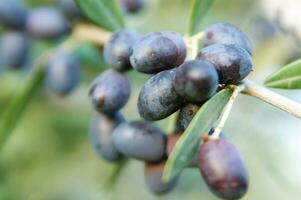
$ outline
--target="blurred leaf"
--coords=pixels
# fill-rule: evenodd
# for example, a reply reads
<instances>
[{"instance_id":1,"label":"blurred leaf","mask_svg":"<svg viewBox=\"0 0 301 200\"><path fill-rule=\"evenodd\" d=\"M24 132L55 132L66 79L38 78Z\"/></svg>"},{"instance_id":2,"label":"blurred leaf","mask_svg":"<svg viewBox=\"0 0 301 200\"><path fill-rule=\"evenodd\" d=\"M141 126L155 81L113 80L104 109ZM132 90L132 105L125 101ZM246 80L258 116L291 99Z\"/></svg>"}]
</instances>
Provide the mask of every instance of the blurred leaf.
<instances>
[{"instance_id":1,"label":"blurred leaf","mask_svg":"<svg viewBox=\"0 0 301 200\"><path fill-rule=\"evenodd\" d=\"M179 174L191 161L195 154L198 150L200 142L200 138L202 134L207 133L212 128L214 124L219 118L225 106L231 97L232 91L231 89L224 89L218 93L209 100L202 106L193 119L184 133L180 138L176 144L168 160L164 170L163 176L163 180L167 182L171 180Z\"/></svg>"},{"instance_id":2,"label":"blurred leaf","mask_svg":"<svg viewBox=\"0 0 301 200\"><path fill-rule=\"evenodd\" d=\"M278 71L273 74L266 79L265 84L267 87L285 89L301 89L301 59L299 59L285 66Z\"/></svg>"},{"instance_id":3,"label":"blurred leaf","mask_svg":"<svg viewBox=\"0 0 301 200\"><path fill-rule=\"evenodd\" d=\"M23 112L35 93L42 84L43 79L44 75L44 71L42 67L38 67L33 70L32 74L28 78L27 82L23 83L23 86L15 96L2 115L0 119L0 147L1 147L8 137L11 132L14 128L18 121L21 117Z\"/></svg>"},{"instance_id":4,"label":"blurred leaf","mask_svg":"<svg viewBox=\"0 0 301 200\"><path fill-rule=\"evenodd\" d=\"M122 13L119 5L116 0L75 0L78 5L84 14L92 21L99 26L111 31L124 27L124 22Z\"/></svg>"},{"instance_id":5,"label":"blurred leaf","mask_svg":"<svg viewBox=\"0 0 301 200\"><path fill-rule=\"evenodd\" d=\"M215 1L213 0L192 0L192 4L191 7L189 20L188 33L190 36L195 34L199 32L201 27L200 25L204 17L213 3Z\"/></svg>"}]
</instances>

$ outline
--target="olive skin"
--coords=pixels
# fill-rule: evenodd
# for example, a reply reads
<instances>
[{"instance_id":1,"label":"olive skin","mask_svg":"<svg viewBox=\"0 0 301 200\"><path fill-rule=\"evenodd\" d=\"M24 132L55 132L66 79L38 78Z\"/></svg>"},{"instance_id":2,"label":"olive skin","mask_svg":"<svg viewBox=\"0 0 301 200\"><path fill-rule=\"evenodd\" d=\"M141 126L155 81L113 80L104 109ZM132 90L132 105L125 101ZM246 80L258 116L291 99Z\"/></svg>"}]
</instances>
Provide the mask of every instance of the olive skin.
<instances>
[{"instance_id":1,"label":"olive skin","mask_svg":"<svg viewBox=\"0 0 301 200\"><path fill-rule=\"evenodd\" d=\"M209 46L213 44L219 44L234 45L243 48L251 55L252 55L252 48L251 43L248 38L243 32L233 25L232 25L228 23L217 23L210 26L205 29L205 36L203 41L203 45L205 46Z\"/></svg>"},{"instance_id":2,"label":"olive skin","mask_svg":"<svg viewBox=\"0 0 301 200\"><path fill-rule=\"evenodd\" d=\"M80 20L84 18L84 17L79 7L76 5L75 0L57 0L57 5L67 19L71 21L78 20Z\"/></svg>"},{"instance_id":3,"label":"olive skin","mask_svg":"<svg viewBox=\"0 0 301 200\"><path fill-rule=\"evenodd\" d=\"M197 59L204 60L213 64L218 72L219 78L221 84L236 84L238 83L248 76L251 71L253 66L252 59L248 52L242 48L232 45L215 44L210 46L206 47L198 54Z\"/></svg>"},{"instance_id":4,"label":"olive skin","mask_svg":"<svg viewBox=\"0 0 301 200\"><path fill-rule=\"evenodd\" d=\"M30 47L30 43L28 37L24 33L16 31L12 31L14 32L6 32L2 37L0 40L0 63L1 67L12 69L18 69L22 67L26 64L28 58Z\"/></svg>"},{"instance_id":5,"label":"olive skin","mask_svg":"<svg viewBox=\"0 0 301 200\"><path fill-rule=\"evenodd\" d=\"M99 112L103 112L108 114L113 113L121 109L128 102L131 92L131 88L130 83L127 77L116 71L112 70L107 70L98 76L93 82L90 88L89 96L91 101L93 105Z\"/></svg>"},{"instance_id":6,"label":"olive skin","mask_svg":"<svg viewBox=\"0 0 301 200\"><path fill-rule=\"evenodd\" d=\"M1 0L0 3L0 23L8 28L17 29L23 29L25 26L27 18L27 10L23 4L21 0Z\"/></svg>"},{"instance_id":7,"label":"olive skin","mask_svg":"<svg viewBox=\"0 0 301 200\"><path fill-rule=\"evenodd\" d=\"M105 61L114 69L118 70L119 71L124 71L128 70L132 68L130 61L130 56L132 53L133 49L132 49L134 44L140 39L140 35L137 32L125 29L122 29L112 34L108 42L105 44L103 52Z\"/></svg>"},{"instance_id":8,"label":"olive skin","mask_svg":"<svg viewBox=\"0 0 301 200\"><path fill-rule=\"evenodd\" d=\"M144 85L140 92L138 100L138 108L140 116L147 120L153 121L158 120L165 118L173 113L179 109L183 103L182 99L175 91L173 86L173 82L175 75L175 70L167 70L159 73L151 77Z\"/></svg>"},{"instance_id":9,"label":"olive skin","mask_svg":"<svg viewBox=\"0 0 301 200\"><path fill-rule=\"evenodd\" d=\"M189 104L184 105L180 110L177 120L176 125L176 131L179 132L184 132L186 130L193 118L200 108L200 106L193 104L189 103Z\"/></svg>"},{"instance_id":10,"label":"olive skin","mask_svg":"<svg viewBox=\"0 0 301 200\"><path fill-rule=\"evenodd\" d=\"M126 13L130 13L130 14L139 12L143 7L144 3L145 3L144 0L120 0L121 6L124 12Z\"/></svg>"},{"instance_id":11,"label":"olive skin","mask_svg":"<svg viewBox=\"0 0 301 200\"><path fill-rule=\"evenodd\" d=\"M79 63L75 55L63 52L57 52L50 58L47 65L46 64L45 77L46 85L54 92L60 95L66 95L73 91L73 90L80 82L81 76Z\"/></svg>"},{"instance_id":12,"label":"olive skin","mask_svg":"<svg viewBox=\"0 0 301 200\"><path fill-rule=\"evenodd\" d=\"M176 73L174 81L174 87L176 92L184 98L191 102L201 102L207 99L217 92L219 83L219 79L218 74L215 68L212 64L205 61L197 60L193 60L195 61L190 61L183 63L180 67L176 68Z\"/></svg>"},{"instance_id":13,"label":"olive skin","mask_svg":"<svg viewBox=\"0 0 301 200\"><path fill-rule=\"evenodd\" d=\"M153 124L149 122L135 121L136 122L124 123L120 125L113 131L112 136L113 143L117 150L124 155L135 159L144 161L149 162L158 162L165 158L165 152L166 138L162 130L157 127Z\"/></svg>"},{"instance_id":14,"label":"olive skin","mask_svg":"<svg viewBox=\"0 0 301 200\"><path fill-rule=\"evenodd\" d=\"M29 12L26 28L27 31L32 37L42 39L56 39L61 37L67 33L68 31L68 24L62 13L60 12L56 9L52 7L40 7L42 8L37 8Z\"/></svg>"},{"instance_id":15,"label":"olive skin","mask_svg":"<svg viewBox=\"0 0 301 200\"><path fill-rule=\"evenodd\" d=\"M223 199L239 199L244 196L247 191L249 183L248 173L238 151L234 145L229 142L224 138L220 138L220 139L208 141L201 146L199 154L199 167L202 175L207 185L214 194L219 197Z\"/></svg>"},{"instance_id":16,"label":"olive skin","mask_svg":"<svg viewBox=\"0 0 301 200\"><path fill-rule=\"evenodd\" d=\"M167 137L167 141L166 150L167 156L170 156L173 150L175 145L181 136L182 136L182 132L174 132L176 133L169 134ZM190 163L187 167L191 167L193 168L198 167L198 155L199 154L195 155L192 159Z\"/></svg>"},{"instance_id":17,"label":"olive skin","mask_svg":"<svg viewBox=\"0 0 301 200\"><path fill-rule=\"evenodd\" d=\"M130 61L134 69L140 72L150 74L158 73L158 72L176 67L180 65L184 62L186 55L186 47L182 36L176 33L172 32L154 32L147 35L142 38L135 44L133 48L133 52L130 58Z\"/></svg>"},{"instance_id":18,"label":"olive skin","mask_svg":"<svg viewBox=\"0 0 301 200\"><path fill-rule=\"evenodd\" d=\"M165 194L169 192L176 187L177 183L178 183L179 177L177 177L167 183L162 182L162 180L161 180L165 164L166 164L166 161L161 161L163 162L153 164L147 163L145 165L144 170L144 174L145 182L150 192L157 195L161 195Z\"/></svg>"},{"instance_id":19,"label":"olive skin","mask_svg":"<svg viewBox=\"0 0 301 200\"><path fill-rule=\"evenodd\" d=\"M102 158L108 161L117 161L123 158L122 154L120 154L114 146L112 142L112 133L113 131L117 126L125 121L122 115L118 113L115 113L110 116L101 114L99 114L92 119L90 126L90 136L91 142L97 154Z\"/></svg>"}]
</instances>

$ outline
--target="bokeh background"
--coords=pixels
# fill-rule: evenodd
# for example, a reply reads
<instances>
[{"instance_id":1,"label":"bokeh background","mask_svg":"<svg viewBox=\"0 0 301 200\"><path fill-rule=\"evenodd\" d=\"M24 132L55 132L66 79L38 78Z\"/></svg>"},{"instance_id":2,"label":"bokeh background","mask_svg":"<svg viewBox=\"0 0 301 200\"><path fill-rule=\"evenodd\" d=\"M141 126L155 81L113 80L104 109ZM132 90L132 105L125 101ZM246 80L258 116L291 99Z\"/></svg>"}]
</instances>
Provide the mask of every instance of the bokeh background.
<instances>
[{"instance_id":1,"label":"bokeh background","mask_svg":"<svg viewBox=\"0 0 301 200\"><path fill-rule=\"evenodd\" d=\"M108 192L101 190L102 186L110 177L117 167L101 160L94 152L90 143L88 131L90 120L95 114L88 100L88 90L90 82L100 73L107 68L102 58L101 50L90 44L81 46L76 52L81 59L81 69L84 76L80 86L69 96L62 98L53 94L44 87L36 94L2 151L0 160L1 162L0 199L7 200L23 199L34 200L131 200L135 199L152 200L160 199L165 200L192 200L196 199L211 200L218 199L209 192L197 169L187 169L182 173L180 182L176 189L167 195L157 197L149 193L144 183L143 168L143 163L131 160L120 173ZM301 121L271 106L250 97L240 96L237 101L225 128L225 132L233 143L238 147L246 162L250 175L251 184L248 194L242 199L249 200L262 200L266 199L281 200L285 199L300 200L301 194ZM300 57L300 45L298 36L301 26L298 22L298 18L284 17L292 13L290 9L301 8L301 3L297 0L290 0L285 1L277 0L216 0L212 8L204 20L203 27L215 22L228 22L236 25L249 36L255 48L254 59L254 71L251 76L253 80L260 83L265 77L285 64ZM184 34L187 26L188 15L190 0L148 0L143 10L136 15L125 15L128 26L142 33L163 30L173 30ZM5 110L15 93L23 84L24 78L31 69L31 61L49 48L57 45L62 41L34 41L32 47L31 58L26 67L21 71L5 71L0 74L0 114ZM136 104L138 93L147 76L132 72L127 73L132 82L133 92L129 104L122 112L127 120L139 119ZM295 100L301 102L301 91L296 90L292 91L276 90L278 92ZM24 0L29 7L53 4L53 0ZM165 121L157 122L162 128L166 130Z\"/></svg>"}]
</instances>

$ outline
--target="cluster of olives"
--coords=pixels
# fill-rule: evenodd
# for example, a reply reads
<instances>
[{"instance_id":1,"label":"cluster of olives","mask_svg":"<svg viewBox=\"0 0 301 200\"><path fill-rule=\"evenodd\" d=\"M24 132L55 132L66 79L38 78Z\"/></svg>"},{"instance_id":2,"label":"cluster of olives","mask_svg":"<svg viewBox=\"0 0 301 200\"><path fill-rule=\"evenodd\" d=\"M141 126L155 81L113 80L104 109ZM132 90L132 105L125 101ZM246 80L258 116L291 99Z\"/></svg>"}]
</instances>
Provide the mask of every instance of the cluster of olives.
<instances>
[{"instance_id":1,"label":"cluster of olives","mask_svg":"<svg viewBox=\"0 0 301 200\"><path fill-rule=\"evenodd\" d=\"M215 94L219 89L231 84L238 85L252 70L252 48L246 35L234 26L226 23L219 23L209 26L204 32L204 37L202 41L203 47L194 60L187 60L187 51L185 41L180 34L173 32L155 32L142 36L134 31L125 29L114 32L111 36L110 40L106 43L103 51L105 60L111 68L101 74L93 81L90 91L90 98L94 107L99 113L91 125L92 142L98 154L105 159L111 161L116 161L125 157L137 159L145 162L145 180L151 192L159 194L169 191L175 186L178 178L166 183L161 180L164 165L175 144L187 127L202 104ZM198 153L187 167L198 167L205 181L214 194L223 199L239 199L246 193L248 186L248 174L238 151L222 133L219 139L214 140L210 138L212 131L205 135L207 136ZM150 79L145 83L140 92L138 100L138 109L141 117L147 121L126 122L119 111L128 101L131 91L130 82L123 73L131 69L151 75ZM162 120L177 111L179 112L174 133L166 135L150 121Z\"/></svg>"},{"instance_id":2,"label":"cluster of olives","mask_svg":"<svg viewBox=\"0 0 301 200\"><path fill-rule=\"evenodd\" d=\"M0 27L3 27L4 32L0 39L0 71L11 69L20 69L26 66L29 61L32 40L39 40L54 41L69 35L72 26L80 21L86 21L84 16L76 4L74 0L56 0L54 6L47 6L28 9L24 4L22 0L0 0ZM50 90L60 95L65 95L70 93L80 82L80 66L79 61L74 53L59 51L50 57L46 67L45 75L46 84ZM120 2L125 12L130 13L137 12L143 5L143 0L122 0Z\"/></svg>"},{"instance_id":3,"label":"cluster of olives","mask_svg":"<svg viewBox=\"0 0 301 200\"><path fill-rule=\"evenodd\" d=\"M53 41L68 35L71 27L77 20L82 20L83 16L73 0L57 0L55 6L40 7L29 9L19 0L0 0L0 24L4 29L4 33L0 40L0 69L20 69L28 63L32 40L40 40ZM45 78L47 86L53 91L61 95L67 94L73 90L80 80L80 70L78 60L74 54L68 52L58 51L49 58L49 59L46 65Z\"/></svg>"}]
</instances>

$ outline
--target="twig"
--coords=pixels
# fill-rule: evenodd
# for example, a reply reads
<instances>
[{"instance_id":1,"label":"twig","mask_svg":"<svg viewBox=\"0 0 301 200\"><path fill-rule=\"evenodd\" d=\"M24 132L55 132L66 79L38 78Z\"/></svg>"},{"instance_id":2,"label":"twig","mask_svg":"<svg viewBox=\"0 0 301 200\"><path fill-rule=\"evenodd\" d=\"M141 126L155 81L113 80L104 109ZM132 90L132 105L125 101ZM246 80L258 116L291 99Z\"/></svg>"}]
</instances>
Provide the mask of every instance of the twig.
<instances>
[{"instance_id":1,"label":"twig","mask_svg":"<svg viewBox=\"0 0 301 200\"><path fill-rule=\"evenodd\" d=\"M242 92L242 93L255 97L268 103L296 117L301 119L301 104L298 103L294 101L276 93L247 79L246 81L244 81L245 88Z\"/></svg>"},{"instance_id":2,"label":"twig","mask_svg":"<svg viewBox=\"0 0 301 200\"><path fill-rule=\"evenodd\" d=\"M72 37L78 41L89 42L102 46L109 38L111 33L103 29L97 27L93 25L85 24L79 24L75 26L72 33Z\"/></svg>"},{"instance_id":3,"label":"twig","mask_svg":"<svg viewBox=\"0 0 301 200\"><path fill-rule=\"evenodd\" d=\"M204 32L199 32L199 33L193 36L185 36L185 41L188 53L187 58L187 60L191 60L195 59L198 53L200 41L202 40L204 36Z\"/></svg>"},{"instance_id":4,"label":"twig","mask_svg":"<svg viewBox=\"0 0 301 200\"><path fill-rule=\"evenodd\" d=\"M231 97L230 97L229 101L225 107L220 119L219 124L215 128L214 132L210 137L210 139L218 139L223 128L224 127L227 120L229 116L232 109L234 103L238 95L245 87L244 85L240 85L236 87L235 87Z\"/></svg>"},{"instance_id":5,"label":"twig","mask_svg":"<svg viewBox=\"0 0 301 200\"><path fill-rule=\"evenodd\" d=\"M120 163L115 164L114 168L112 170L102 183L101 188L104 192L108 192L114 186L119 175L126 166L128 162L128 159L124 159L119 162Z\"/></svg>"}]
</instances>

